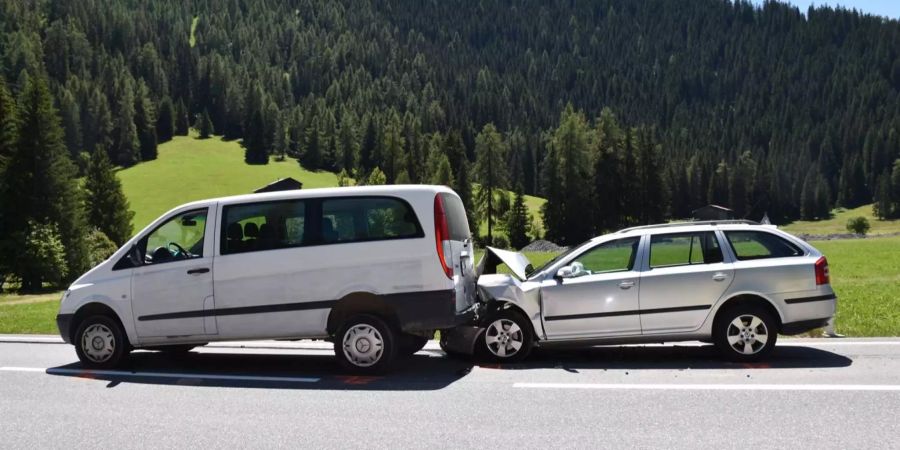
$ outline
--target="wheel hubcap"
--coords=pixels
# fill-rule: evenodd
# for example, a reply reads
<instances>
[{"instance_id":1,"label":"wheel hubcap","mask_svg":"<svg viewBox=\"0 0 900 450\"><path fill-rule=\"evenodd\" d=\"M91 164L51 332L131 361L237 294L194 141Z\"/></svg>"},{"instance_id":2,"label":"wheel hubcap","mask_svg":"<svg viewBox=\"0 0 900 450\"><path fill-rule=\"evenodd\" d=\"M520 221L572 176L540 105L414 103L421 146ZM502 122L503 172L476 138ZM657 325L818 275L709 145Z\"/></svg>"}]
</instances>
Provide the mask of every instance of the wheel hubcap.
<instances>
[{"instance_id":1,"label":"wheel hubcap","mask_svg":"<svg viewBox=\"0 0 900 450\"><path fill-rule=\"evenodd\" d=\"M116 345L115 339L110 329L104 325L100 324L93 324L86 329L82 336L82 348L83 352L88 359L97 363L101 363L110 359L115 351Z\"/></svg>"},{"instance_id":2,"label":"wheel hubcap","mask_svg":"<svg viewBox=\"0 0 900 450\"><path fill-rule=\"evenodd\" d=\"M524 334L521 328L514 322L508 319L498 319L489 325L485 332L485 343L489 351L494 355L501 358L506 358L511 357L518 353L524 342Z\"/></svg>"},{"instance_id":3,"label":"wheel hubcap","mask_svg":"<svg viewBox=\"0 0 900 450\"><path fill-rule=\"evenodd\" d=\"M768 340L768 331L766 325L761 319L754 315L746 314L737 317L729 324L726 335L729 346L737 352L746 355L751 355L759 352L764 348Z\"/></svg>"},{"instance_id":4,"label":"wheel hubcap","mask_svg":"<svg viewBox=\"0 0 900 450\"><path fill-rule=\"evenodd\" d=\"M381 334L373 327L366 324L359 324L352 327L345 333L342 344L344 354L347 359L353 364L360 367L368 367L377 363L382 358L384 347L384 341Z\"/></svg>"}]
</instances>

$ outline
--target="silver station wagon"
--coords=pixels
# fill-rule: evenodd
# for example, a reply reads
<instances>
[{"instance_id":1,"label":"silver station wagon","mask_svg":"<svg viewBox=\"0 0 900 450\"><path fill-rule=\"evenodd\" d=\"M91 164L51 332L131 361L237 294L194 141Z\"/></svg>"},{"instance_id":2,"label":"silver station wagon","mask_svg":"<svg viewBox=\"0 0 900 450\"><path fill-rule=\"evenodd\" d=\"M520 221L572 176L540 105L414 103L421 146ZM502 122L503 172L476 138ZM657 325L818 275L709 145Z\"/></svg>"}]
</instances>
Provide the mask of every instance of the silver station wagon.
<instances>
[{"instance_id":1,"label":"silver station wagon","mask_svg":"<svg viewBox=\"0 0 900 450\"><path fill-rule=\"evenodd\" d=\"M489 248L479 265L478 283L481 308L477 322L443 334L442 345L448 352L481 354L497 361L517 361L526 357L534 346L620 344L694 340L711 341L731 360L752 362L772 352L779 334L797 334L824 326L835 312L836 296L830 285L827 261L823 254L801 239L770 226L744 221L711 221L636 227L594 238L567 251L536 270L522 254ZM500 263L506 264L512 274L494 273Z\"/></svg>"}]
</instances>

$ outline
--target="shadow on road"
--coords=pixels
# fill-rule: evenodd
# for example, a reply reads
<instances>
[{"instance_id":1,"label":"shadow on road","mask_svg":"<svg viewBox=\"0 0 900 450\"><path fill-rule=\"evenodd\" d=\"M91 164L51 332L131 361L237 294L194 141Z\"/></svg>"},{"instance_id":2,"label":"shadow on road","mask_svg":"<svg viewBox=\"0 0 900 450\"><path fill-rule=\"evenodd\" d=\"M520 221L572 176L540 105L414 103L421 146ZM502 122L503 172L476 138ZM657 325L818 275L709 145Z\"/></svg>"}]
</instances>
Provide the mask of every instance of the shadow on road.
<instances>
[{"instance_id":1,"label":"shadow on road","mask_svg":"<svg viewBox=\"0 0 900 450\"><path fill-rule=\"evenodd\" d=\"M676 346L665 346L594 347L575 349L536 349L523 364L508 364L486 367L515 370L558 368L571 371L579 369L666 369L690 369L695 370L714 369L793 369L849 367L853 361L842 355L815 348L796 345L778 345L770 356L760 363L736 363L724 360L713 345L695 346Z\"/></svg>"},{"instance_id":2,"label":"shadow on road","mask_svg":"<svg viewBox=\"0 0 900 450\"><path fill-rule=\"evenodd\" d=\"M390 374L383 376L357 376L344 374L330 353L314 354L266 354L193 352L177 355L156 352L140 351L131 354L125 366L113 371L83 371L79 362L48 369L47 374L110 381L109 388L122 383L165 385L308 390L397 390L409 391L442 389L468 374L472 367L472 363L448 358L441 351L423 351L409 358L399 358ZM316 381L304 382L297 379L311 379Z\"/></svg>"},{"instance_id":3,"label":"shadow on road","mask_svg":"<svg viewBox=\"0 0 900 450\"><path fill-rule=\"evenodd\" d=\"M309 390L332 390L425 391L442 389L466 376L474 366L471 362L446 357L439 350L425 350L409 358L399 359L393 371L385 376L356 376L343 374L329 351L318 354L267 353L263 354L207 352L195 352L179 355L142 351L134 352L125 367L115 371L86 371L77 363L47 369L47 373L58 376L85 378L108 381L108 387L114 387L122 383L187 386ZM537 349L525 362L516 364L479 364L480 368L502 370L556 369L577 373L581 370L700 370L840 368L850 366L853 360L836 353L799 345L779 345L766 361L758 363L734 363L723 360L713 346L698 346L596 347L577 349Z\"/></svg>"}]
</instances>

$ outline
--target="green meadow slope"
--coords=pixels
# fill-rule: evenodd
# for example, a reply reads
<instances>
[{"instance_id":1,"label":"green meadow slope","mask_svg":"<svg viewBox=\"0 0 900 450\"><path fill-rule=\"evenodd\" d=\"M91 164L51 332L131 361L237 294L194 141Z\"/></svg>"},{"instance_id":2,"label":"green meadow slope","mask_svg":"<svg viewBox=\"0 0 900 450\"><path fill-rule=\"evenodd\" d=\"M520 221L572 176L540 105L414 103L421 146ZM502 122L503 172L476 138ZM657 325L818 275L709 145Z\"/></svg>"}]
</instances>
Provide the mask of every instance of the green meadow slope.
<instances>
[{"instance_id":1,"label":"green meadow slope","mask_svg":"<svg viewBox=\"0 0 900 450\"><path fill-rule=\"evenodd\" d=\"M305 189L337 186L337 175L330 172L314 172L303 169L295 159L289 158L280 162L273 159L266 165L250 165L243 163L244 152L238 141L224 141L220 138L198 139L192 132L192 136L177 136L171 141L158 145L158 159L117 171L134 215L133 224L135 233L140 230L169 209L190 201L216 197L249 193L257 188L283 177L292 177L302 182ZM539 208L546 200L526 195L526 203L533 217L539 217Z\"/></svg>"}]
</instances>

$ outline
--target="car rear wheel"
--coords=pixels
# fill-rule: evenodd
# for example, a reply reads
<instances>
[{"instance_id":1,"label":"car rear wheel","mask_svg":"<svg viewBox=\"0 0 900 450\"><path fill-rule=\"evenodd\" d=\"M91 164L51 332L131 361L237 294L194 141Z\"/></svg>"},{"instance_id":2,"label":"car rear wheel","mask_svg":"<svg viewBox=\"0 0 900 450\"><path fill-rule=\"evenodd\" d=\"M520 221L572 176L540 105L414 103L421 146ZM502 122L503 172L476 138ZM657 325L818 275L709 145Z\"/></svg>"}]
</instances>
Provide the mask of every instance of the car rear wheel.
<instances>
[{"instance_id":1,"label":"car rear wheel","mask_svg":"<svg viewBox=\"0 0 900 450\"><path fill-rule=\"evenodd\" d=\"M375 316L363 314L352 317L344 322L334 340L335 353L339 363L344 369L354 373L369 374L383 373L390 368L397 352L398 336L386 322Z\"/></svg>"},{"instance_id":2,"label":"car rear wheel","mask_svg":"<svg viewBox=\"0 0 900 450\"><path fill-rule=\"evenodd\" d=\"M727 358L733 361L742 362L756 361L768 355L774 349L777 339L777 323L769 312L764 308L753 305L742 305L727 310L720 314L715 323L714 336L715 343L721 353Z\"/></svg>"},{"instance_id":3,"label":"car rear wheel","mask_svg":"<svg viewBox=\"0 0 900 450\"><path fill-rule=\"evenodd\" d=\"M521 361L529 355L533 345L533 339L527 319L520 314L509 310L503 310L490 319L487 326L478 339L477 347L480 355L491 361L504 363Z\"/></svg>"},{"instance_id":4,"label":"car rear wheel","mask_svg":"<svg viewBox=\"0 0 900 450\"><path fill-rule=\"evenodd\" d=\"M80 323L76 332L74 342L77 355L83 366L94 369L108 369L116 367L122 362L128 352L129 345L122 329L116 320L104 315L95 315L87 318Z\"/></svg>"}]
</instances>

